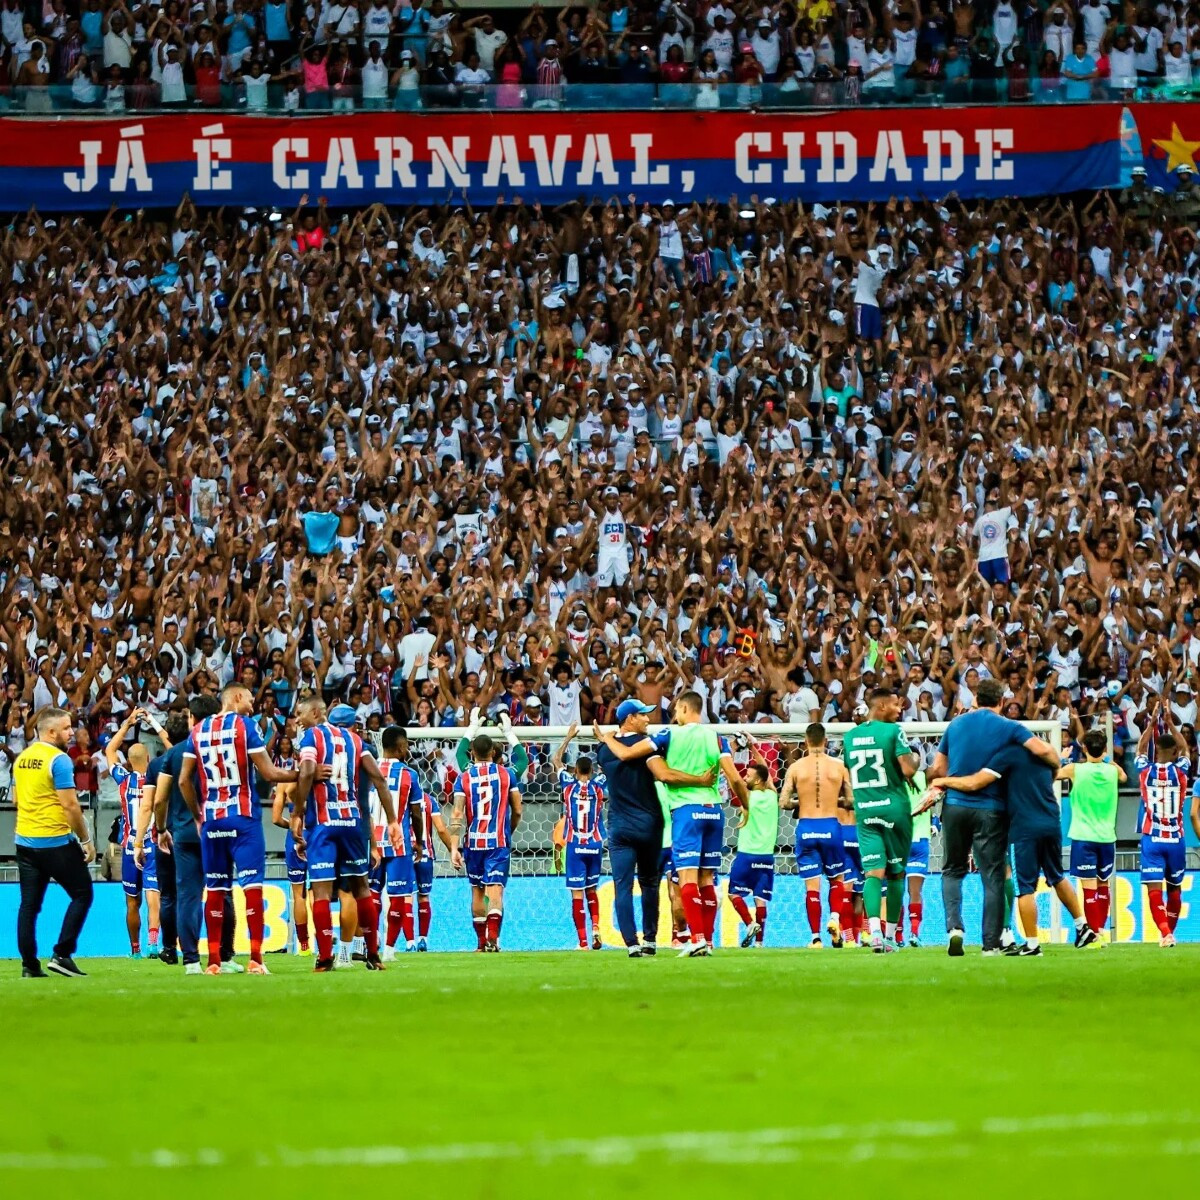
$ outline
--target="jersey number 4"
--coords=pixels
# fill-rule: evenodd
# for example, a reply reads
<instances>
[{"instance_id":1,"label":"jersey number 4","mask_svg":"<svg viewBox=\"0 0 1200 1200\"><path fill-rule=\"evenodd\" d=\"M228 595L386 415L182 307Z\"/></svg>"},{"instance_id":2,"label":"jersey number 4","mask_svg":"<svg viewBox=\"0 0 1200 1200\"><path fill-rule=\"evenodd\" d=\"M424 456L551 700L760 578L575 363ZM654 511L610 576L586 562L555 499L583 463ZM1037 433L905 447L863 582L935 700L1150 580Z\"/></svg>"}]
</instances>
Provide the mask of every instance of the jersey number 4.
<instances>
[{"instance_id":1,"label":"jersey number 4","mask_svg":"<svg viewBox=\"0 0 1200 1200\"><path fill-rule=\"evenodd\" d=\"M883 788L888 782L884 764L884 752L878 749L855 749L850 752L849 759L852 786L857 789Z\"/></svg>"}]
</instances>

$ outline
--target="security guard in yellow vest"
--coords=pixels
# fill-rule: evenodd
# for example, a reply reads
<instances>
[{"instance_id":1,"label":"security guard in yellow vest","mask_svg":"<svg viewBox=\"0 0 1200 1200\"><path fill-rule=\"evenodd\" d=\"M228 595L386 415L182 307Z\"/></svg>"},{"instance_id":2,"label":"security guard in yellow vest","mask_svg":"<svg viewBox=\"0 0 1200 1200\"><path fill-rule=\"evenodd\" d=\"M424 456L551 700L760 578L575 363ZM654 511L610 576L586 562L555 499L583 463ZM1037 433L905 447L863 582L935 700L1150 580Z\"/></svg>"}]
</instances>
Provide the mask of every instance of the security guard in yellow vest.
<instances>
[{"instance_id":1,"label":"security guard in yellow vest","mask_svg":"<svg viewBox=\"0 0 1200 1200\"><path fill-rule=\"evenodd\" d=\"M23 977L46 977L37 954L36 924L49 883L56 882L65 889L70 900L48 970L72 978L84 976L73 960L80 932L92 903L93 889L88 866L95 858L95 849L75 791L73 764L65 751L72 734L70 714L60 708L47 707L36 716L37 739L16 758L12 771L17 816L15 837L20 889L20 903L17 934Z\"/></svg>"}]
</instances>

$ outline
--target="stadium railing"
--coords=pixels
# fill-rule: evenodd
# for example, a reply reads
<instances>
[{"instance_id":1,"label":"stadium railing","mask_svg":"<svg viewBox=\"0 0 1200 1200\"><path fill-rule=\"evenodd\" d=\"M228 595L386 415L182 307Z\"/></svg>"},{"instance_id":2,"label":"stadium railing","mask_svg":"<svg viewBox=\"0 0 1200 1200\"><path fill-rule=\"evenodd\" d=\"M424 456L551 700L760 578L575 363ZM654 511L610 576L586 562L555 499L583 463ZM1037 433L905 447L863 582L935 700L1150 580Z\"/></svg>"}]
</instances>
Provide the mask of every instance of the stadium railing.
<instances>
[{"instance_id":1,"label":"stadium railing","mask_svg":"<svg viewBox=\"0 0 1200 1200\"><path fill-rule=\"evenodd\" d=\"M848 92L844 81L823 80L755 85L674 83L591 83L425 86L387 89L385 96L364 96L358 85L311 93L290 101L282 85L272 83L262 101L249 100L244 84L230 83L207 89L187 88L184 100L164 104L156 89L129 85L109 92L99 85L90 99L70 86L31 87L20 86L0 90L0 116L117 116L193 110L299 116L358 111L442 112L465 109L496 111L734 110L741 108L784 110L833 109L908 104L914 106L977 104L1057 105L1069 101L1063 89L1030 77L1027 97L1010 96L1008 80L943 79L903 81L897 88ZM1200 95L1200 85L1177 87L1139 82L1135 87L1101 86L1084 98L1070 97L1071 104L1155 99L1183 101Z\"/></svg>"}]
</instances>

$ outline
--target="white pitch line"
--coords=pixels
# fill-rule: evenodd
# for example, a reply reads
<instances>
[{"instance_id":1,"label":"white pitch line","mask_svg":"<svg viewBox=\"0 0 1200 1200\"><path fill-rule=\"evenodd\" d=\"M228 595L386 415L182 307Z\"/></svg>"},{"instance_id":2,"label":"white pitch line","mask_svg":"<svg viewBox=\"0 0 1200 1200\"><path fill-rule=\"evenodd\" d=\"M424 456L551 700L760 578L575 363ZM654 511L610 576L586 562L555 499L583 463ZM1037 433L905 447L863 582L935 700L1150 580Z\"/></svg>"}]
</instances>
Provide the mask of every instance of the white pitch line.
<instances>
[{"instance_id":1,"label":"white pitch line","mask_svg":"<svg viewBox=\"0 0 1200 1200\"><path fill-rule=\"evenodd\" d=\"M243 1155L212 1148L184 1151L160 1149L123 1159L98 1155L39 1153L0 1153L0 1171L35 1170L75 1171L151 1167L165 1170L247 1165L269 1169L328 1167L396 1167L476 1162L582 1160L594 1165L628 1162L649 1155L726 1164L770 1164L835 1155L841 1160L967 1156L971 1139L992 1139L1051 1132L1139 1131L1151 1126L1191 1124L1196 1118L1181 1113L1084 1113L987 1118L976 1123L947 1120L786 1127L755 1130L682 1131L631 1137L616 1136L528 1142L475 1142L411 1146L389 1145L308 1148L278 1147ZM1200 1157L1200 1141L1172 1139L1154 1148L1157 1153L1178 1157ZM1047 1153L1105 1150L1109 1142L1097 1142L1095 1146L1047 1147ZM1022 1147L1022 1154L1039 1154L1037 1143Z\"/></svg>"}]
</instances>

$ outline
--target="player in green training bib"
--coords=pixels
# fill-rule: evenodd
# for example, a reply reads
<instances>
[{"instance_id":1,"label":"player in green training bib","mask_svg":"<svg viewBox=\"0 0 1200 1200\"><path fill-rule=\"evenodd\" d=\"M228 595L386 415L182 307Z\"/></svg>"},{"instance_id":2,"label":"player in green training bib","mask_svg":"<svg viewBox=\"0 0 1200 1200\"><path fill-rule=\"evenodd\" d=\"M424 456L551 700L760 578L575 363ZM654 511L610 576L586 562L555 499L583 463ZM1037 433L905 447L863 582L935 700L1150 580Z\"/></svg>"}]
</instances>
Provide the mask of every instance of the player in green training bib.
<instances>
[{"instance_id":1,"label":"player in green training bib","mask_svg":"<svg viewBox=\"0 0 1200 1200\"><path fill-rule=\"evenodd\" d=\"M920 931L923 914L923 884L929 873L930 842L932 830L932 812L930 808L920 813L914 812L920 805L927 787L925 772L919 769L908 783L911 806L914 810L912 842L906 867L907 881L909 929L909 947L920 948ZM896 937L899 944L902 929L902 923L896 929Z\"/></svg>"},{"instance_id":2,"label":"player in green training bib","mask_svg":"<svg viewBox=\"0 0 1200 1200\"><path fill-rule=\"evenodd\" d=\"M881 898L884 877L888 879L887 921L894 929L903 912L905 871L913 836L913 817L908 782L919 769L919 758L910 748L898 722L902 704L892 688L875 688L868 696L869 715L867 721L844 736L843 759L850 773L862 865L865 876L864 901L871 940L871 949L878 954L896 950L894 939L884 938L881 925Z\"/></svg>"},{"instance_id":3,"label":"player in green training bib","mask_svg":"<svg viewBox=\"0 0 1200 1200\"><path fill-rule=\"evenodd\" d=\"M736 852L730 868L727 897L745 927L741 948L763 945L768 904L772 898L779 819L779 803L770 767L755 740L748 738L751 763L747 770L749 794L738 831ZM747 903L752 897L755 908L752 914Z\"/></svg>"},{"instance_id":4,"label":"player in green training bib","mask_svg":"<svg viewBox=\"0 0 1200 1200\"><path fill-rule=\"evenodd\" d=\"M1070 795L1071 819L1068 833L1071 843L1070 870L1082 886L1084 911L1088 925L1100 935L1097 946L1104 943L1111 902L1109 882L1115 867L1116 824L1119 785L1127 780L1122 768L1105 760L1108 752L1107 736L1100 730L1092 730L1085 735L1082 741L1086 762L1069 764L1059 769L1058 779L1072 781Z\"/></svg>"}]
</instances>

